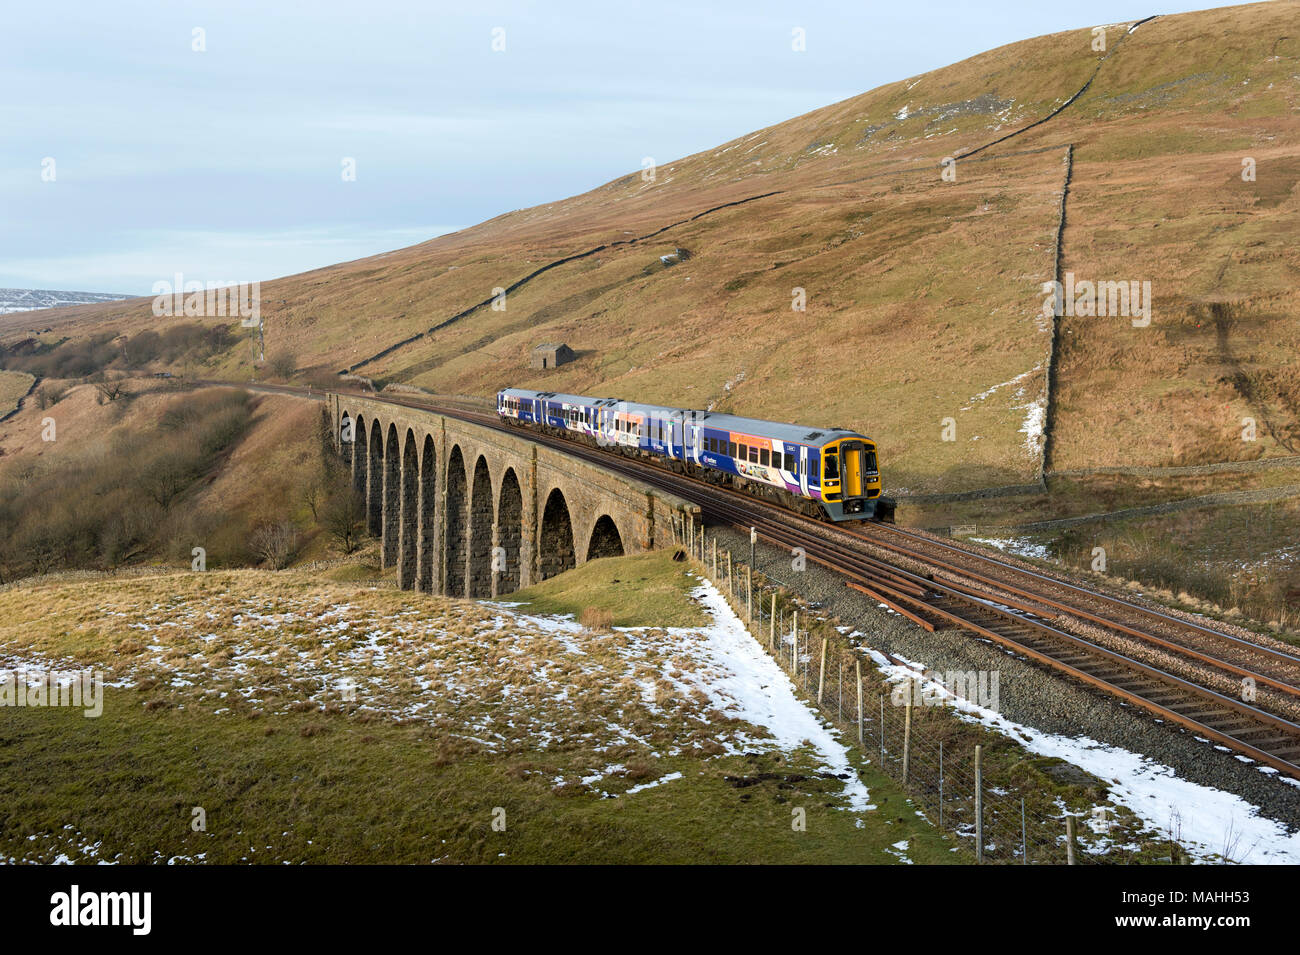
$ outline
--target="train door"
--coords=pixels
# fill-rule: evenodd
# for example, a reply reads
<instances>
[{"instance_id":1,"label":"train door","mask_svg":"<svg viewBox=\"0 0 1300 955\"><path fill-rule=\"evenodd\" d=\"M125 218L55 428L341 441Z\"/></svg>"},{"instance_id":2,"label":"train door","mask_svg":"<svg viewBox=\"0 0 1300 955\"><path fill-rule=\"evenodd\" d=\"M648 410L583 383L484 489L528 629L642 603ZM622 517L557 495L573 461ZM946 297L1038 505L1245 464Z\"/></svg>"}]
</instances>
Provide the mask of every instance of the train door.
<instances>
[{"instance_id":1,"label":"train door","mask_svg":"<svg viewBox=\"0 0 1300 955\"><path fill-rule=\"evenodd\" d=\"M840 450L843 498L860 497L865 496L865 445L859 441L847 441L840 444Z\"/></svg>"},{"instance_id":2,"label":"train door","mask_svg":"<svg viewBox=\"0 0 1300 955\"><path fill-rule=\"evenodd\" d=\"M807 446L800 445L798 455L798 476L800 489L802 495L807 496L809 491L808 480L808 450Z\"/></svg>"}]
</instances>

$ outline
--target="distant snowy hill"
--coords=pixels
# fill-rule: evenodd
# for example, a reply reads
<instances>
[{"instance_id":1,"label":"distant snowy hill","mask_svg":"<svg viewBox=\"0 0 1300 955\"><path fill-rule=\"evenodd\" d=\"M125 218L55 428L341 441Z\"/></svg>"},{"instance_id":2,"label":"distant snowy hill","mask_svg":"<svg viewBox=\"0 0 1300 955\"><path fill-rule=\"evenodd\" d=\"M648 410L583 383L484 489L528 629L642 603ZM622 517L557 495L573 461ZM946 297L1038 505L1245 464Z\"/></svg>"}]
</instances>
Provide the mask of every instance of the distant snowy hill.
<instances>
[{"instance_id":1,"label":"distant snowy hill","mask_svg":"<svg viewBox=\"0 0 1300 955\"><path fill-rule=\"evenodd\" d=\"M120 294L0 288L0 314L71 305L106 302L122 300L128 297Z\"/></svg>"}]
</instances>

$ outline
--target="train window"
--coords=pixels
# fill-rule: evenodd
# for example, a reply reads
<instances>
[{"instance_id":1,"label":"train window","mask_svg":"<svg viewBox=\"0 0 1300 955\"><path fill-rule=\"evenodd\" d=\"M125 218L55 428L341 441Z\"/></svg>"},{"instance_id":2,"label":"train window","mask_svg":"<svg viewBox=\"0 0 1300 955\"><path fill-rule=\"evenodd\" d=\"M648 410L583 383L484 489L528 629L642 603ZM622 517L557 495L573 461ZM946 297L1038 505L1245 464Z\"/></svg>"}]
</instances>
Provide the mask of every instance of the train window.
<instances>
[{"instance_id":1,"label":"train window","mask_svg":"<svg viewBox=\"0 0 1300 955\"><path fill-rule=\"evenodd\" d=\"M764 448L760 450L760 458L759 463L764 466L768 466L770 464L769 449Z\"/></svg>"},{"instance_id":2,"label":"train window","mask_svg":"<svg viewBox=\"0 0 1300 955\"><path fill-rule=\"evenodd\" d=\"M826 481L837 481L839 478L838 455L837 450L831 449L825 453L824 469Z\"/></svg>"},{"instance_id":3,"label":"train window","mask_svg":"<svg viewBox=\"0 0 1300 955\"><path fill-rule=\"evenodd\" d=\"M796 470L796 459L794 454L788 451L786 451L784 455L784 469L793 474Z\"/></svg>"},{"instance_id":4,"label":"train window","mask_svg":"<svg viewBox=\"0 0 1300 955\"><path fill-rule=\"evenodd\" d=\"M875 451L868 451L867 456L866 469L869 471L877 471L878 469L876 453Z\"/></svg>"}]
</instances>

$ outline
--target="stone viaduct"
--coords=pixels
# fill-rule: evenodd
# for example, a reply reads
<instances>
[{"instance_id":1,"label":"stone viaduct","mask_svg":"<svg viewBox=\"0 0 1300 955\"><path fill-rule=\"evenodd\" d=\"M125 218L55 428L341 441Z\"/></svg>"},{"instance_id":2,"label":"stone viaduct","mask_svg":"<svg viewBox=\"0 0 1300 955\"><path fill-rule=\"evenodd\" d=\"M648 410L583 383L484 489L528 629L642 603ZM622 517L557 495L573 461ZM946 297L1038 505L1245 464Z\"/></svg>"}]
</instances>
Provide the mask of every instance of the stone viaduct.
<instances>
[{"instance_id":1,"label":"stone viaduct","mask_svg":"<svg viewBox=\"0 0 1300 955\"><path fill-rule=\"evenodd\" d=\"M326 398L337 448L350 465L354 486L364 500L367 531L381 539L382 566L397 568L399 587L452 596L495 597L526 587L596 558L640 552L672 544L672 522L699 510L689 502L515 434L503 432L435 412L355 396L330 393Z\"/></svg>"}]
</instances>

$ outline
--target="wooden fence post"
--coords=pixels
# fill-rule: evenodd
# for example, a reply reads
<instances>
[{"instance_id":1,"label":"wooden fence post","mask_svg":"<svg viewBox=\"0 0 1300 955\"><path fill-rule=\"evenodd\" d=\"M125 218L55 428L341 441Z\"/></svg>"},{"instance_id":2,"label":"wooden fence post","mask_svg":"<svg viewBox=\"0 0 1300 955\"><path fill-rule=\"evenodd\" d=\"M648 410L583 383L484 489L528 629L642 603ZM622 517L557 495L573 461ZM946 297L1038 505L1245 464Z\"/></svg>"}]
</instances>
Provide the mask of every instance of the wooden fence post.
<instances>
[{"instance_id":1,"label":"wooden fence post","mask_svg":"<svg viewBox=\"0 0 1300 955\"><path fill-rule=\"evenodd\" d=\"M857 688L857 703L858 743L861 748L864 744L864 723L863 700L863 689L860 658L855 656L855 668Z\"/></svg>"},{"instance_id":2,"label":"wooden fence post","mask_svg":"<svg viewBox=\"0 0 1300 955\"><path fill-rule=\"evenodd\" d=\"M975 745L975 820L976 860L977 864L983 862L984 843L983 834L983 817L982 812L983 806L982 783L982 745Z\"/></svg>"},{"instance_id":3,"label":"wooden fence post","mask_svg":"<svg viewBox=\"0 0 1300 955\"><path fill-rule=\"evenodd\" d=\"M1073 815L1066 815L1066 833L1067 865L1076 865L1075 852L1075 832L1074 819Z\"/></svg>"},{"instance_id":4,"label":"wooden fence post","mask_svg":"<svg viewBox=\"0 0 1300 955\"><path fill-rule=\"evenodd\" d=\"M939 741L939 803L938 807L939 825L942 830L943 824L944 783L943 748L943 740Z\"/></svg>"},{"instance_id":5,"label":"wooden fence post","mask_svg":"<svg viewBox=\"0 0 1300 955\"><path fill-rule=\"evenodd\" d=\"M746 566L746 599L747 617L752 628L753 619L752 582L752 566Z\"/></svg>"},{"instance_id":6,"label":"wooden fence post","mask_svg":"<svg viewBox=\"0 0 1300 955\"><path fill-rule=\"evenodd\" d=\"M903 753L903 784L908 784L910 771L910 735L911 731L913 694L914 686L913 682L909 677L908 684L908 694L905 706L905 719Z\"/></svg>"},{"instance_id":7,"label":"wooden fence post","mask_svg":"<svg viewBox=\"0 0 1300 955\"><path fill-rule=\"evenodd\" d=\"M1026 824L1025 801L1023 797L1021 799L1022 833L1022 864L1028 865L1027 852L1027 831Z\"/></svg>"},{"instance_id":8,"label":"wooden fence post","mask_svg":"<svg viewBox=\"0 0 1300 955\"><path fill-rule=\"evenodd\" d=\"M828 637L823 636L820 659L817 701L819 705L823 702L823 696L826 663L826 658L828 646Z\"/></svg>"},{"instance_id":9,"label":"wooden fence post","mask_svg":"<svg viewBox=\"0 0 1300 955\"><path fill-rule=\"evenodd\" d=\"M776 594L774 591L771 597L771 607L769 637L769 646L774 652L776 647L775 641L776 625Z\"/></svg>"}]
</instances>

